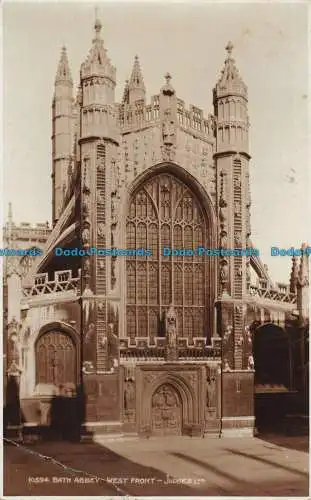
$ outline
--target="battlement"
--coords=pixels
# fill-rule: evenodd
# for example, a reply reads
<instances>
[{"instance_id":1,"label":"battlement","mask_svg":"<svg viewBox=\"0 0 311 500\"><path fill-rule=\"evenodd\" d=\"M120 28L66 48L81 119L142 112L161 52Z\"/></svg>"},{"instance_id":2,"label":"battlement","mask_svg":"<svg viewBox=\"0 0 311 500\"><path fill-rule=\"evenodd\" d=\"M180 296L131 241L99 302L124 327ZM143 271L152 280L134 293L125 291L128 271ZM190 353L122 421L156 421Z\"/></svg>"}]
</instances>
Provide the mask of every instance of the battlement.
<instances>
[{"instance_id":1,"label":"battlement","mask_svg":"<svg viewBox=\"0 0 311 500\"><path fill-rule=\"evenodd\" d=\"M137 128L141 128L145 126L149 126L160 121L160 114L159 95L152 97L151 104L146 105L143 99L139 100L132 104L123 103L119 105L119 124L122 132L126 132Z\"/></svg>"},{"instance_id":2,"label":"battlement","mask_svg":"<svg viewBox=\"0 0 311 500\"><path fill-rule=\"evenodd\" d=\"M130 361L164 361L167 341L165 337L156 337L152 340L146 337L138 337L131 339L126 337L120 339L120 355L121 361L127 362ZM217 344L217 339L212 339L212 345L206 345L206 337L196 337L191 340L185 337L181 337L177 339L178 345L178 359L181 361L186 361L191 360L202 361L208 359L216 359L220 357L220 352L221 350L220 343Z\"/></svg>"},{"instance_id":3,"label":"battlement","mask_svg":"<svg viewBox=\"0 0 311 500\"><path fill-rule=\"evenodd\" d=\"M146 127L160 122L161 115L160 108L160 95L153 95L150 104L146 104L143 99L138 100L133 104L123 103L119 105L119 124L122 132L125 133L135 129ZM183 100L177 98L176 122L182 129L191 133L195 132L210 138L214 138L215 122L215 118L211 115L205 117L202 109L192 105L187 109Z\"/></svg>"},{"instance_id":4,"label":"battlement","mask_svg":"<svg viewBox=\"0 0 311 500\"><path fill-rule=\"evenodd\" d=\"M48 223L39 223L33 224L22 222L18 225L13 223L10 227L7 223L4 229L4 239L7 240L14 238L16 240L47 240L51 232L51 228L50 228Z\"/></svg>"},{"instance_id":5,"label":"battlement","mask_svg":"<svg viewBox=\"0 0 311 500\"><path fill-rule=\"evenodd\" d=\"M183 100L177 98L177 118L179 125L187 131L195 131L207 136L214 137L215 119L210 113L207 118L206 118L202 109L190 104L189 109L186 108Z\"/></svg>"}]
</instances>

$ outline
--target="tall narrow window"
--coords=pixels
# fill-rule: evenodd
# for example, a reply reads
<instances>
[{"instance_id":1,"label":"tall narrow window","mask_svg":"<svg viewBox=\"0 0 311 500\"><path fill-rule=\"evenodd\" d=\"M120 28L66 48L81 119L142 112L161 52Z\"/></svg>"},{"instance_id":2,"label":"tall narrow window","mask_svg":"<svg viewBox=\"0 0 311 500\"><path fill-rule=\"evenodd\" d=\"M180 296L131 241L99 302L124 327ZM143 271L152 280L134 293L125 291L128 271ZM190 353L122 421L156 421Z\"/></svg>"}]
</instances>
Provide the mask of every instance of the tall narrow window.
<instances>
[{"instance_id":1,"label":"tall narrow window","mask_svg":"<svg viewBox=\"0 0 311 500\"><path fill-rule=\"evenodd\" d=\"M170 304L174 305L178 319L178 335L190 338L206 336L207 280L208 259L197 256L163 256L163 248L192 249L207 245L207 227L200 203L194 194L186 185L171 174L158 174L141 185L131 197L126 227L127 248L149 248L153 254L149 257L128 257L126 266L127 280L127 337L146 337L153 338L161 334L160 329L161 321Z\"/></svg>"}]
</instances>

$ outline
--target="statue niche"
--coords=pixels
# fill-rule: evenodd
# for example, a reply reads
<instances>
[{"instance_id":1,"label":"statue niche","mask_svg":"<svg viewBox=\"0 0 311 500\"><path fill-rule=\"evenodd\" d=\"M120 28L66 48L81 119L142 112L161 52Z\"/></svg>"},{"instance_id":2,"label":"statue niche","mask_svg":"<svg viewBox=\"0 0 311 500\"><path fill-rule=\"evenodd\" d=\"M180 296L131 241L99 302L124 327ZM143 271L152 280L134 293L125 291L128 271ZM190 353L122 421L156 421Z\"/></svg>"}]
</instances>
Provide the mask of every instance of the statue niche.
<instances>
[{"instance_id":1,"label":"statue niche","mask_svg":"<svg viewBox=\"0 0 311 500\"><path fill-rule=\"evenodd\" d=\"M171 304L165 316L165 332L167 340L167 345L172 348L176 348L177 344L177 318L176 313L173 306Z\"/></svg>"},{"instance_id":2,"label":"statue niche","mask_svg":"<svg viewBox=\"0 0 311 500\"><path fill-rule=\"evenodd\" d=\"M169 146L173 146L171 145L175 144L176 137L175 124L173 119L172 114L170 109L166 109L165 114L162 131L163 135L163 141L164 145Z\"/></svg>"},{"instance_id":3,"label":"statue niche","mask_svg":"<svg viewBox=\"0 0 311 500\"><path fill-rule=\"evenodd\" d=\"M175 361L178 357L177 336L177 318L176 313L173 306L171 305L166 313L165 318L165 325L166 347L166 356L167 360L171 361Z\"/></svg>"}]
</instances>

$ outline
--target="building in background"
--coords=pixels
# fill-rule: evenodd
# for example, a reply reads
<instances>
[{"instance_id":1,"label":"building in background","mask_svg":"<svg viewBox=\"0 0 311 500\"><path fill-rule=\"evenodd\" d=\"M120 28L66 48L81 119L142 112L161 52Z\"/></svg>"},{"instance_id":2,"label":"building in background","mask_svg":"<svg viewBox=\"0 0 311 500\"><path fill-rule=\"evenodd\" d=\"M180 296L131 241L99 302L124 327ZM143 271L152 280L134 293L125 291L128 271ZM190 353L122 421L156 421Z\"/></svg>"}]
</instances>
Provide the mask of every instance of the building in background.
<instances>
[{"instance_id":1,"label":"building in background","mask_svg":"<svg viewBox=\"0 0 311 500\"><path fill-rule=\"evenodd\" d=\"M52 188L53 200L52 227L14 226L11 215L5 229L5 246L16 248L43 248L43 255L35 258L7 257L5 271L7 391L6 418L8 429L19 429L20 435L32 429L54 428L66 438L76 418L83 435L95 433L153 435L253 434L255 426L262 427L285 420L286 414L303 414L308 374L306 335L308 327L308 260L306 255L294 259L290 285L273 284L251 241L249 166L249 126L247 88L236 68L230 41L222 71L213 91L214 114L205 117L200 107L186 105L179 96L168 73L158 94L147 104L145 83L137 55L120 104L115 101L116 70L109 59L101 35L101 23L96 19L94 39L88 55L81 67L78 91L75 95L66 49L62 49L56 76L52 110ZM179 249L213 248L226 249L248 249L251 256L212 257L196 254L192 256L164 256L163 247ZM132 255L98 255L92 249L133 249ZM85 257L57 255L56 248L85 250ZM139 255L138 249L151 249L152 256Z\"/></svg>"}]
</instances>

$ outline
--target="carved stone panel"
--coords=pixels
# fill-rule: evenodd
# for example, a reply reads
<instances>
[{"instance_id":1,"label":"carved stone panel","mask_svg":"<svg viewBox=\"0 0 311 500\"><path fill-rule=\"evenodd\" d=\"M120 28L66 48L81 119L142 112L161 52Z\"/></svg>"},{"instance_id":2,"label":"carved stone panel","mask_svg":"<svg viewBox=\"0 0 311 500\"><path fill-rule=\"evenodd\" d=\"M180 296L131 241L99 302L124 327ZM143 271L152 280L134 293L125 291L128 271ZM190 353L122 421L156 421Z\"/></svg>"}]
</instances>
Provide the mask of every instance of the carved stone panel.
<instances>
[{"instance_id":1,"label":"carved stone panel","mask_svg":"<svg viewBox=\"0 0 311 500\"><path fill-rule=\"evenodd\" d=\"M152 398L152 411L151 415L152 419L151 425L153 434L162 436L169 435L181 435L181 425L182 419L181 402L177 393L173 387L167 384L168 385L162 385L155 393Z\"/></svg>"}]
</instances>

